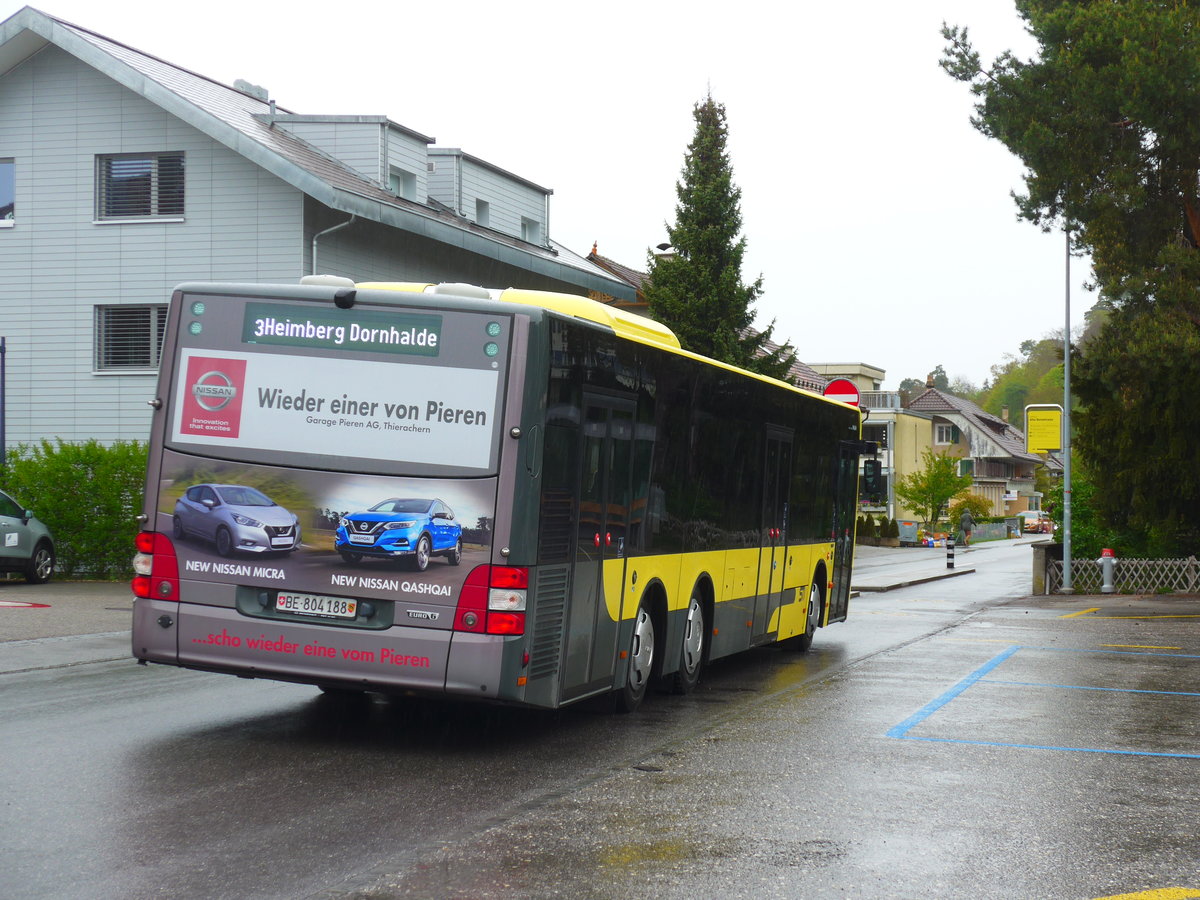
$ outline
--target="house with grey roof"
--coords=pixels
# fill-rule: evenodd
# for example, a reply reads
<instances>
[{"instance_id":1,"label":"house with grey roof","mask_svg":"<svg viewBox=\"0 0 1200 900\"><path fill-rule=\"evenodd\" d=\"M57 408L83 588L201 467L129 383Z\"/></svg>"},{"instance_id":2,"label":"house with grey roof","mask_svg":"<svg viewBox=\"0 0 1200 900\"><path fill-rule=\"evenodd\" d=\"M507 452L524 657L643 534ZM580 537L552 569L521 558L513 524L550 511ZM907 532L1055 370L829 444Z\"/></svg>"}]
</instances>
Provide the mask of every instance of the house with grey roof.
<instances>
[{"instance_id":1,"label":"house with grey roof","mask_svg":"<svg viewBox=\"0 0 1200 900\"><path fill-rule=\"evenodd\" d=\"M146 436L167 300L174 285L186 281L294 282L313 272L344 275L358 281L461 282L600 295L626 302L637 293L628 283L550 239L548 231L551 190L455 148L437 148L433 138L381 116L300 114L280 106L264 89L242 82L228 86L27 6L0 23L0 336L5 342L4 434L8 444L45 438L117 440Z\"/></svg>"},{"instance_id":2,"label":"house with grey roof","mask_svg":"<svg viewBox=\"0 0 1200 900\"><path fill-rule=\"evenodd\" d=\"M1013 515L1024 510L1040 508L1040 495L1035 488L1035 468L1046 463L1041 456L1026 452L1024 434L1005 419L991 415L970 401L929 386L909 403L908 410L930 415L932 434L931 450L959 458L959 474L971 474L974 483L970 491L992 502L992 515Z\"/></svg>"}]
</instances>

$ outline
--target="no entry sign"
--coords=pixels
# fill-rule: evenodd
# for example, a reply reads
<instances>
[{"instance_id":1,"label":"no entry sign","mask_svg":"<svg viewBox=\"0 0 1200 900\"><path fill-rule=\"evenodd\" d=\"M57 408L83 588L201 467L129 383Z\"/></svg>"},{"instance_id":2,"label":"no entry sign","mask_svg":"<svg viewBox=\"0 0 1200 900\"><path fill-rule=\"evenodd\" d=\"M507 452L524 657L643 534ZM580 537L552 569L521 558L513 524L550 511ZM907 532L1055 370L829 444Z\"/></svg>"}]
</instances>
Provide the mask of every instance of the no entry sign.
<instances>
[{"instance_id":1,"label":"no entry sign","mask_svg":"<svg viewBox=\"0 0 1200 900\"><path fill-rule=\"evenodd\" d=\"M860 394L856 385L849 380L839 378L830 382L824 390L824 396L858 407L860 402Z\"/></svg>"}]
</instances>

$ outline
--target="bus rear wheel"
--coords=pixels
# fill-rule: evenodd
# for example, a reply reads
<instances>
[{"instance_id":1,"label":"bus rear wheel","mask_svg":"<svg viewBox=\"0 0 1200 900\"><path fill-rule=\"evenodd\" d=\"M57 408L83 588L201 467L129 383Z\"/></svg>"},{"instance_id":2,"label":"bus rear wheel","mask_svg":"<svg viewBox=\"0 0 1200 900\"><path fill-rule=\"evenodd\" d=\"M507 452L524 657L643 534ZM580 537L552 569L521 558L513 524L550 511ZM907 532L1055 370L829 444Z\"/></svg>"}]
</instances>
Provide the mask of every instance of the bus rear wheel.
<instances>
[{"instance_id":1,"label":"bus rear wheel","mask_svg":"<svg viewBox=\"0 0 1200 900\"><path fill-rule=\"evenodd\" d=\"M674 676L673 685L674 692L678 694L689 694L698 683L703 665L705 638L707 630L703 606L699 597L694 592L690 600L684 625L682 641L680 665Z\"/></svg>"},{"instance_id":2,"label":"bus rear wheel","mask_svg":"<svg viewBox=\"0 0 1200 900\"><path fill-rule=\"evenodd\" d=\"M645 696L650 681L655 660L655 634L653 620L644 605L639 605L634 624L627 660L625 683L616 693L616 708L618 712L632 713L639 707Z\"/></svg>"}]
</instances>

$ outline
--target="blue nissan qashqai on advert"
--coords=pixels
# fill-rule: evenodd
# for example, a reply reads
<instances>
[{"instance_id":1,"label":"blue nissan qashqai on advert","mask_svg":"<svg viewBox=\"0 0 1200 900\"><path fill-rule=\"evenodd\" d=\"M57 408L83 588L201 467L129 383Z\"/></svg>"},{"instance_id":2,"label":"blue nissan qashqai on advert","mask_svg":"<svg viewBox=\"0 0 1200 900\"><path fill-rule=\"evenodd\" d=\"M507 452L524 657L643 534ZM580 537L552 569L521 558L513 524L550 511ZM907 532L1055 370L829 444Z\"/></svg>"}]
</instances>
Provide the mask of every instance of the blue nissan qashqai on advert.
<instances>
[{"instance_id":1,"label":"blue nissan qashqai on advert","mask_svg":"<svg viewBox=\"0 0 1200 900\"><path fill-rule=\"evenodd\" d=\"M441 500L390 498L375 505L366 511L349 513L340 520L335 539L335 549L347 563L357 563L365 556L392 558L407 558L415 570L424 571L433 555L444 556L450 565L458 566L462 556L461 526L455 521L453 511Z\"/></svg>"}]
</instances>

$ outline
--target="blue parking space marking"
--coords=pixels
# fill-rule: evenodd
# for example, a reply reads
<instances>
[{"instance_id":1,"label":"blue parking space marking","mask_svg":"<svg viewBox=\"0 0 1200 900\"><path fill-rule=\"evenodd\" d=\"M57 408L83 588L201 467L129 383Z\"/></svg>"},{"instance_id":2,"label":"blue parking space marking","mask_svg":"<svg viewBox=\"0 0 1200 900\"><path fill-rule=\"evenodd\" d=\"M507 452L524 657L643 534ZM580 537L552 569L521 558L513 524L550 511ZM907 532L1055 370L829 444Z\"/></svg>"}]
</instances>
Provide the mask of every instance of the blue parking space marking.
<instances>
[{"instance_id":1,"label":"blue parking space marking","mask_svg":"<svg viewBox=\"0 0 1200 900\"><path fill-rule=\"evenodd\" d=\"M983 678L989 672L993 670L1019 650L1020 646L1014 645L1001 653L946 692L903 722L888 731L887 736L897 738L904 738L907 732Z\"/></svg>"},{"instance_id":2,"label":"blue parking space marking","mask_svg":"<svg viewBox=\"0 0 1200 900\"><path fill-rule=\"evenodd\" d=\"M1135 694L1147 694L1177 697L1200 697L1200 693L1097 687L1092 686L1027 682L985 678L989 674L1020 650L1038 650L1048 652L1076 652L1200 659L1197 654L1135 653L1131 651L1073 650L1062 648L1029 648L1013 645L993 658L934 700L927 704L907 719L890 729L885 735L890 738L928 742L1027 749L1137 756L1200 759L1200 753L1161 752L1017 743L956 738L927 737L908 734L911 730L973 686L980 683L1013 686Z\"/></svg>"}]
</instances>

